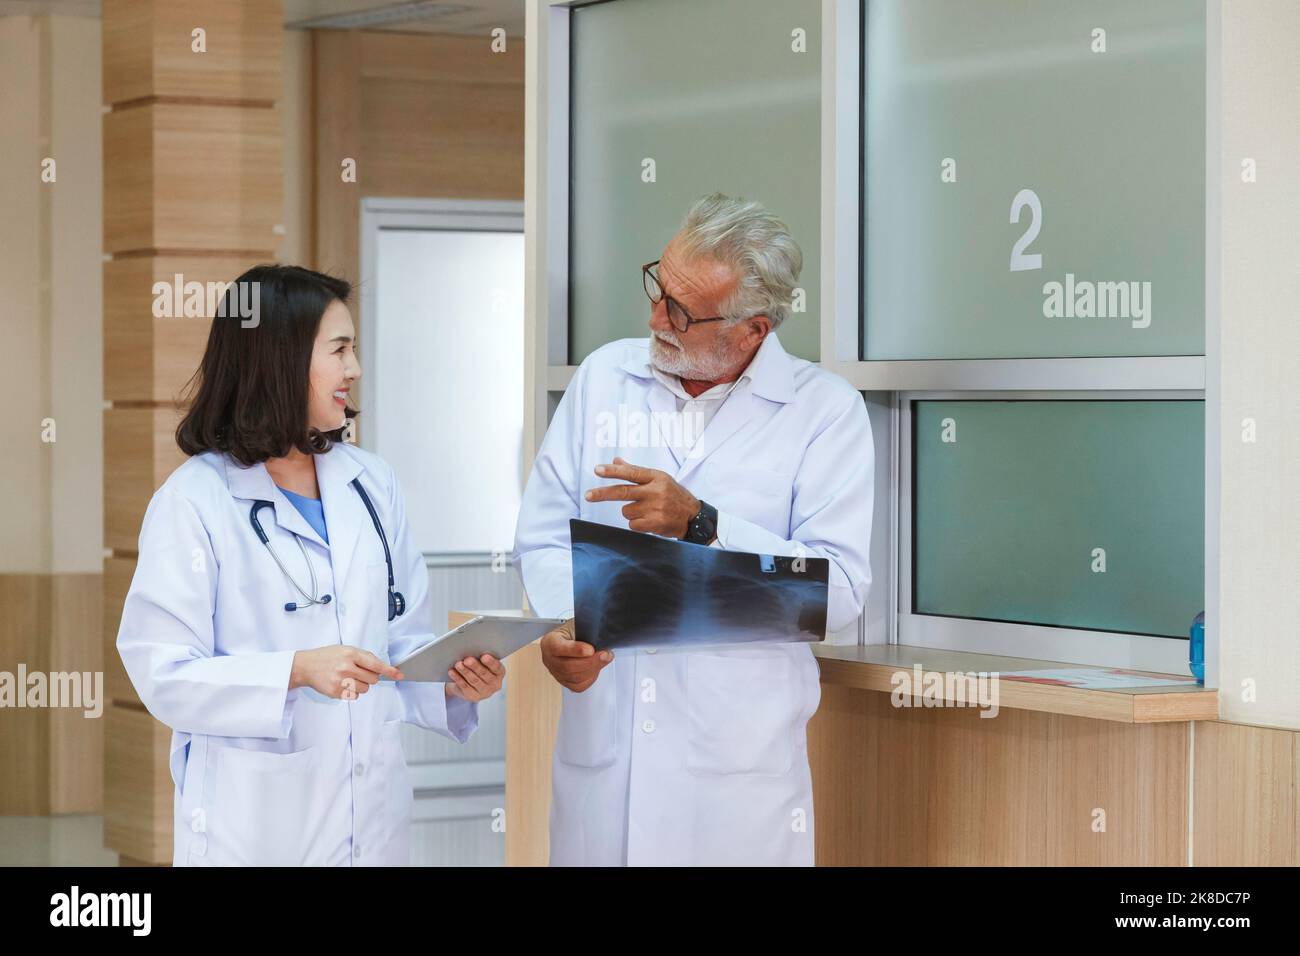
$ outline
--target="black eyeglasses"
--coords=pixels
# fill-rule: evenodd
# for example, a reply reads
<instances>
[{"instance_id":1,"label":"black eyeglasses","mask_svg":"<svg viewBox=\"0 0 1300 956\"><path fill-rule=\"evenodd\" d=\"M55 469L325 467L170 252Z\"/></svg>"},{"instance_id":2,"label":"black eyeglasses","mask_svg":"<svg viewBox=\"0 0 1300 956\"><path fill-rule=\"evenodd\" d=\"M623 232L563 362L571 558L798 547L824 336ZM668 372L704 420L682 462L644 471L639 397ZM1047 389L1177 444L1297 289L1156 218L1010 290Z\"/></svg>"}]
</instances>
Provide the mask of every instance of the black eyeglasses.
<instances>
[{"instance_id":1,"label":"black eyeglasses","mask_svg":"<svg viewBox=\"0 0 1300 956\"><path fill-rule=\"evenodd\" d=\"M677 300L666 294L654 270L659 264L659 259L642 266L644 290L652 303L657 305L660 301L666 300L669 319L673 327L680 333L686 333L690 325L709 322L726 321L726 317L720 316L698 319L691 317L689 311Z\"/></svg>"}]
</instances>

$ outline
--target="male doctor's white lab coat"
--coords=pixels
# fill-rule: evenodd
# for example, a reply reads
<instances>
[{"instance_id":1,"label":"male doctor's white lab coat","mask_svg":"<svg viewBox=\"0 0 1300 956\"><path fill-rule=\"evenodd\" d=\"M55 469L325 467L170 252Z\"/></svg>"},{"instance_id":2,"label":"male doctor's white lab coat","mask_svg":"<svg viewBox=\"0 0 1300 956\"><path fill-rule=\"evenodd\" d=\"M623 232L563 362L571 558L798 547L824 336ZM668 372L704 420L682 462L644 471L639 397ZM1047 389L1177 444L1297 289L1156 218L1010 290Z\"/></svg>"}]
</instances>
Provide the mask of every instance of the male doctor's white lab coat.
<instances>
[{"instance_id":1,"label":"male doctor's white lab coat","mask_svg":"<svg viewBox=\"0 0 1300 956\"><path fill-rule=\"evenodd\" d=\"M615 458L661 470L719 510L718 539L724 549L830 559L828 630L841 630L858 618L868 590L874 448L863 398L845 381L783 351L775 333L768 335L747 370L688 453L651 437L652 430L630 425L623 434L616 423L674 414L678 400L650 370L647 338L616 341L594 352L580 365L549 427L523 496L515 550L530 603L539 616L568 616L573 608L569 521L572 517L627 528L621 502L585 502L586 490L615 482L597 477L592 469ZM685 651L621 650L585 693L564 691L553 765L550 847L554 865L810 865L813 861L813 808L805 729L820 700L819 669L807 644L749 644Z\"/></svg>"},{"instance_id":2,"label":"male doctor's white lab coat","mask_svg":"<svg viewBox=\"0 0 1300 956\"><path fill-rule=\"evenodd\" d=\"M138 564L123 610L117 645L132 682L149 712L173 730L170 765L175 787L175 865L406 865L412 790L401 748L400 724L409 721L463 742L477 726L477 705L444 697L444 684L380 682L353 701L330 700L305 689L287 690L294 653L336 642L365 648L390 663L436 636L429 630L426 567L408 532L402 493L390 468L377 457L344 443L315 458L329 541L325 543L275 485L264 464L246 468L213 451L191 458L153 496L141 530ZM273 502L258 515L273 548L304 590L311 581L293 534L301 537L316 571L319 593L332 595L329 603L286 612L286 602L304 603L249 525L249 513L255 498ZM396 588L408 599L406 614L387 622L387 571L383 547L360 497L348 483L359 475L390 541Z\"/></svg>"}]
</instances>

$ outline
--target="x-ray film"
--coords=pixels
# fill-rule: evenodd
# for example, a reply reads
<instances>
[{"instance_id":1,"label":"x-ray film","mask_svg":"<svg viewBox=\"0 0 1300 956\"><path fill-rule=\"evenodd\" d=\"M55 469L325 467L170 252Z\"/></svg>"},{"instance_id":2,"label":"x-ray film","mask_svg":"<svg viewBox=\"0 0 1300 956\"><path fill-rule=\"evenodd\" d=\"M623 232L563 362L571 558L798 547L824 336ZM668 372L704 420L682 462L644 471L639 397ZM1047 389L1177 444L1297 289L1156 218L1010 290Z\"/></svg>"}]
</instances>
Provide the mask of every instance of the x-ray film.
<instances>
[{"instance_id":1,"label":"x-ray film","mask_svg":"<svg viewBox=\"0 0 1300 956\"><path fill-rule=\"evenodd\" d=\"M671 646L675 647L762 642L815 642L825 639L829 562L823 558L773 556L723 550L574 519L570 520L576 636L599 649Z\"/></svg>"}]
</instances>

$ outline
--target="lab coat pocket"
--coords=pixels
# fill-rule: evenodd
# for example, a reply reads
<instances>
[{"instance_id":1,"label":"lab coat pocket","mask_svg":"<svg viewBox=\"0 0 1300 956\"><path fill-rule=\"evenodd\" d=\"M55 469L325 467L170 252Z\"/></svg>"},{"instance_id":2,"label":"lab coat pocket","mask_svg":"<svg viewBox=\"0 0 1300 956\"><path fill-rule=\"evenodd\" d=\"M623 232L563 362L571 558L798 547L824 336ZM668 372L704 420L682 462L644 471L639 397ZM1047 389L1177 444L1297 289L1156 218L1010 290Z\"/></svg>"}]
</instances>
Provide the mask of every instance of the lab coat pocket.
<instances>
[{"instance_id":1,"label":"lab coat pocket","mask_svg":"<svg viewBox=\"0 0 1300 956\"><path fill-rule=\"evenodd\" d=\"M729 465L714 461L709 463L707 470L708 487L702 496L721 511L729 513L759 525L784 537L789 533L792 492L792 479L774 471L757 467Z\"/></svg>"},{"instance_id":2,"label":"lab coat pocket","mask_svg":"<svg viewBox=\"0 0 1300 956\"><path fill-rule=\"evenodd\" d=\"M307 862L311 849L310 841L312 809L318 754L315 748L285 754L226 747L220 749L215 784L214 805L208 817L210 844L209 855L214 863L223 865L298 866Z\"/></svg>"},{"instance_id":3,"label":"lab coat pocket","mask_svg":"<svg viewBox=\"0 0 1300 956\"><path fill-rule=\"evenodd\" d=\"M600 768L612 765L615 759L617 747L616 732L616 690L611 665L585 692L576 693L562 687L562 705L556 740L556 756L561 762L578 767Z\"/></svg>"},{"instance_id":4,"label":"lab coat pocket","mask_svg":"<svg viewBox=\"0 0 1300 956\"><path fill-rule=\"evenodd\" d=\"M775 648L716 654L694 652L686 655L688 731L687 770L695 774L740 774L783 775L789 772L793 761L795 727L801 710L789 657ZM773 650L759 655L758 650Z\"/></svg>"}]
</instances>

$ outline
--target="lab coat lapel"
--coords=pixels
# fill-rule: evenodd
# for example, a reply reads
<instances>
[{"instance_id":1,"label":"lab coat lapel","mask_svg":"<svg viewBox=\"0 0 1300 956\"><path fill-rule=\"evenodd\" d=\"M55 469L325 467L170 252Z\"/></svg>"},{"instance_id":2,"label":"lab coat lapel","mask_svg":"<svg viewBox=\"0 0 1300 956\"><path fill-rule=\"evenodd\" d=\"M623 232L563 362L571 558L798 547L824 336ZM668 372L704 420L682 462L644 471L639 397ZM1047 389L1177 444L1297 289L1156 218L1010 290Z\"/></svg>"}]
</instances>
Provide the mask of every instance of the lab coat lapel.
<instances>
[{"instance_id":1,"label":"lab coat lapel","mask_svg":"<svg viewBox=\"0 0 1300 956\"><path fill-rule=\"evenodd\" d=\"M297 509L282 493L262 463L247 467L241 466L227 456L225 462L228 487L233 497L247 500L250 509L254 500L271 501L275 523L280 527L318 544L323 548L328 547ZM259 521L265 524L269 515L265 509L259 512Z\"/></svg>"},{"instance_id":2,"label":"lab coat lapel","mask_svg":"<svg viewBox=\"0 0 1300 956\"><path fill-rule=\"evenodd\" d=\"M353 560L362 529L371 525L370 517L360 497L349 483L360 475L363 469L359 461L336 444L330 451L316 456L317 476L330 543L331 562L334 579L334 588L338 593L344 590L348 570ZM367 485L366 490L378 512L381 506L376 488Z\"/></svg>"},{"instance_id":3,"label":"lab coat lapel","mask_svg":"<svg viewBox=\"0 0 1300 956\"><path fill-rule=\"evenodd\" d=\"M708 457L751 420L756 410L755 403L765 399L784 404L794 400L793 366L787 353L783 350L775 333L769 333L743 375L748 378L741 381L726 398L683 463L675 479L682 484Z\"/></svg>"},{"instance_id":4,"label":"lab coat lapel","mask_svg":"<svg viewBox=\"0 0 1300 956\"><path fill-rule=\"evenodd\" d=\"M682 463L675 479L682 484L714 450L749 421L751 414L750 382L742 382L724 399L722 404Z\"/></svg>"},{"instance_id":5,"label":"lab coat lapel","mask_svg":"<svg viewBox=\"0 0 1300 956\"><path fill-rule=\"evenodd\" d=\"M662 432L658 437L658 443L666 448L673 461L673 471L680 467L682 459L679 451L672 441L666 439L678 430L671 426L677 414L676 397L660 382L652 377L649 383L648 407L651 415L649 430L657 428ZM656 436L651 435L647 438L653 442ZM667 426L667 434L662 434L664 430L663 426Z\"/></svg>"},{"instance_id":6,"label":"lab coat lapel","mask_svg":"<svg viewBox=\"0 0 1300 956\"><path fill-rule=\"evenodd\" d=\"M624 447L625 459L634 464L654 467L663 463L667 472L675 472L681 465L681 455L669 438L678 431L673 425L677 414L676 397L655 376L648 359L648 348L646 352L636 351L621 363L621 369L632 377L642 380L647 391L645 400L650 419L641 433L649 450L656 452L660 449L664 449L672 463L653 461L651 456L640 454L640 450ZM619 442L622 446L627 440L620 420Z\"/></svg>"}]
</instances>

